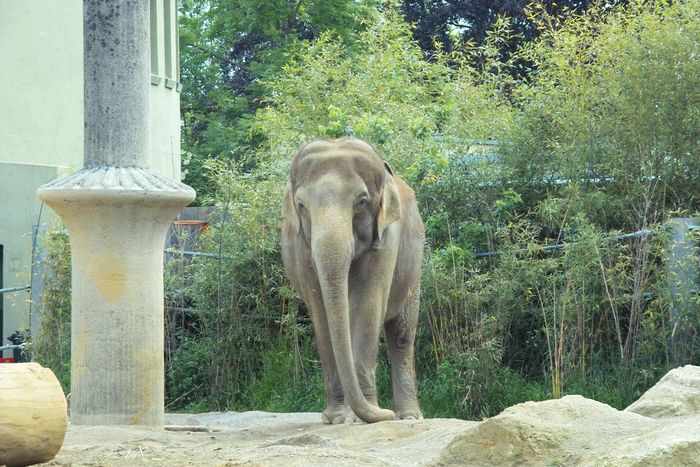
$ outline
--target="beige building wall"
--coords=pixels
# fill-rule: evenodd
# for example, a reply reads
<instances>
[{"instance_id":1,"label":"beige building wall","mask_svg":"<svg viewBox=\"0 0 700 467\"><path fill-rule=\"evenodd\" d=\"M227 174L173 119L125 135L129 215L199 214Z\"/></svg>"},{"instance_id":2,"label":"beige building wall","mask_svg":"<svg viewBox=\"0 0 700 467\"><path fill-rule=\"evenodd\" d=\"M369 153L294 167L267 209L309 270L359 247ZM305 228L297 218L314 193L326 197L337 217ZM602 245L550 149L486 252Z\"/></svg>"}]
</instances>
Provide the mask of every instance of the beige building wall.
<instances>
[{"instance_id":1,"label":"beige building wall","mask_svg":"<svg viewBox=\"0 0 700 467\"><path fill-rule=\"evenodd\" d=\"M177 0L149 0L151 4L151 95L150 109L151 113L151 168L160 173L178 180L181 179L180 131L180 104L179 93L181 89L179 67L179 54L177 24ZM154 29L157 33L153 34Z\"/></svg>"},{"instance_id":2,"label":"beige building wall","mask_svg":"<svg viewBox=\"0 0 700 467\"><path fill-rule=\"evenodd\" d=\"M31 283L32 228L38 221L41 204L36 194L37 188L49 180L82 168L83 159L83 71L82 0L0 0L0 244L2 248L2 288L25 286ZM152 2L152 79L143 85L151 88L151 153L150 168L169 177L180 179L179 63L177 45L177 15L176 0L142 0ZM15 292L1 295L0 345L8 344L6 337L16 330L29 328L29 293ZM42 223L53 215L49 208L43 208Z\"/></svg>"}]
</instances>

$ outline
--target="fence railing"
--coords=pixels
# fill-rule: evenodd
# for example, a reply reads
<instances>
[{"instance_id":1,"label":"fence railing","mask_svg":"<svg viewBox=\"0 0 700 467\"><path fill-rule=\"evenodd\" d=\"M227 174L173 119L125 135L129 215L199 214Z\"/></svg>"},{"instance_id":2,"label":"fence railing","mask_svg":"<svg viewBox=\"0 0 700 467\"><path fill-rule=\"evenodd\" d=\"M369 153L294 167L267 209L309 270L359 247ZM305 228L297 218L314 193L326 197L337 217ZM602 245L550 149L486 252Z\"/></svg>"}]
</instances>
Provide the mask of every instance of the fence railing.
<instances>
[{"instance_id":1,"label":"fence railing","mask_svg":"<svg viewBox=\"0 0 700 467\"><path fill-rule=\"evenodd\" d=\"M0 294L15 292L23 291L27 291L31 289L30 285L27 286L15 287L13 287L0 289Z\"/></svg>"}]
</instances>

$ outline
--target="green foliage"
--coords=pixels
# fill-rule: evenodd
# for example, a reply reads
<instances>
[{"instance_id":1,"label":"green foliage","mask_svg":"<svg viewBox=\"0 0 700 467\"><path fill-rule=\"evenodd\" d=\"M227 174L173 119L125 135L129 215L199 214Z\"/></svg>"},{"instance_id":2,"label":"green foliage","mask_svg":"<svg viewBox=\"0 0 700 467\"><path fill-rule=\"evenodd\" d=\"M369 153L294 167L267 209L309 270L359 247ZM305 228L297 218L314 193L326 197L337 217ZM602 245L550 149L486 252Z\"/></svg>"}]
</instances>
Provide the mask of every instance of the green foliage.
<instances>
[{"instance_id":1,"label":"green foliage","mask_svg":"<svg viewBox=\"0 0 700 467\"><path fill-rule=\"evenodd\" d=\"M269 106L259 112L252 129L266 141L262 147L271 157L288 159L301 144L313 136L332 137L352 135L372 141L387 159L402 171L408 170L422 179L430 177L426 165L433 165L436 158L447 159L444 151L449 145L429 137L439 132L447 138L487 138L495 135L508 117L496 104L496 97L490 88L474 85L469 68L455 72L447 66L446 57L438 57L432 62L425 61L420 50L411 40L409 27L401 22L392 9L368 19L369 27L359 35L358 43L351 47L331 33L324 34L316 41L290 58L281 76L267 83ZM360 47L364 53L355 53Z\"/></svg>"},{"instance_id":2,"label":"green foliage","mask_svg":"<svg viewBox=\"0 0 700 467\"><path fill-rule=\"evenodd\" d=\"M219 185L215 188L221 196L219 210L220 220L203 238L201 249L218 257L198 257L188 266L191 282L171 295L185 294L184 302L190 304L195 311L186 318L190 323L190 333L179 347L173 350L174 357L167 362L168 370L174 372L167 388L168 398L179 405L190 400L197 400L197 394L185 395L192 386L183 383L183 378L191 377L217 409L239 407L243 392L258 374L261 364L258 350L270 346L272 332L284 317L279 311L286 302L278 293L260 294L261 290L278 291L283 285L277 230L271 227L271 220L278 217L281 194L268 182L237 171L217 168Z\"/></svg>"},{"instance_id":3,"label":"green foliage","mask_svg":"<svg viewBox=\"0 0 700 467\"><path fill-rule=\"evenodd\" d=\"M298 342L290 344L289 339L282 338L277 344L266 350L262 356L262 363L261 374L244 392L245 403L241 407L255 407L256 409L273 412L285 412L289 411L298 412L321 412L325 407L325 388L314 344L311 340L305 339L300 347Z\"/></svg>"},{"instance_id":4,"label":"green foliage","mask_svg":"<svg viewBox=\"0 0 700 467\"><path fill-rule=\"evenodd\" d=\"M45 274L43 278L44 286L42 293L40 314L41 318L41 324L38 336L33 336L32 347L32 359L53 371L66 394L70 393L71 327L71 261L70 246L67 232L61 224L52 224L47 232L41 239L41 245L45 253Z\"/></svg>"},{"instance_id":5,"label":"green foliage","mask_svg":"<svg viewBox=\"0 0 700 467\"><path fill-rule=\"evenodd\" d=\"M182 0L180 4L179 28L183 90L181 97L181 110L183 122L182 148L190 155L191 163L187 169L185 180L201 194L211 194L208 183L210 161L237 161L259 143L250 129L252 117L267 98L266 89L260 85L262 80L271 79L279 74L289 55L305 47L308 41L328 31L350 42L361 28L360 20L374 8L374 1L320 0L271 1L265 0Z\"/></svg>"},{"instance_id":6,"label":"green foliage","mask_svg":"<svg viewBox=\"0 0 700 467\"><path fill-rule=\"evenodd\" d=\"M592 206L586 196L578 200L584 210L600 209L601 201L606 207L604 228L637 228L662 221L672 210L696 204L700 186L700 149L699 78L700 28L696 19L697 1L687 1L668 6L651 2L638 3L606 13L595 7L584 15L558 19L542 14L540 22L544 38L523 52L539 69L531 84L519 87L515 95L516 105L521 109L511 138L513 151L506 152L512 176L520 183L535 180L568 180L576 184L596 185L600 187L593 200L598 206ZM615 180L611 185L603 186L603 180Z\"/></svg>"},{"instance_id":7,"label":"green foliage","mask_svg":"<svg viewBox=\"0 0 700 467\"><path fill-rule=\"evenodd\" d=\"M201 239L198 250L209 254L189 261L176 256L166 268L166 337L167 401L169 409L319 410L324 406L322 377L307 313L283 276L279 247L281 196L292 154L311 138L355 135L369 140L415 190L426 227L427 239L422 284L421 321L415 349L424 415L484 418L518 402L581 393L623 409L672 366L700 362L700 300L678 301L668 285L680 280L665 269L671 245L665 223L670 217L696 217L700 211L700 81L698 2L634 2L624 7L597 8L555 16L545 8L533 6L527 20L539 27L539 39L512 49L505 60L500 52L515 39L507 19L500 18L480 46L448 55L436 53L427 60L396 9L365 6L361 20L342 30L345 20L314 29L313 39L290 35L280 18L302 18L305 25L320 21L320 2L303 2L292 17L285 8L255 10L256 2L184 2L183 32L194 44L209 41L214 52L228 54L234 36L240 38L245 24L287 48L258 62L275 71L256 73L255 100L228 92L217 64L193 52L187 69L196 84L182 102L213 103L206 128L197 126L203 114L183 112L185 124L184 147L193 154L190 167L207 187L201 203L217 205L218 219ZM390 405L389 366L382 357L376 372L381 405ZM217 23L212 11L241 13L240 18ZM357 13L351 5L331 1L327 7ZM513 69L529 63L533 71L525 78ZM237 120L239 107L249 110L244 124Z\"/></svg>"},{"instance_id":8,"label":"green foliage","mask_svg":"<svg viewBox=\"0 0 700 467\"><path fill-rule=\"evenodd\" d=\"M363 30L353 38L329 31L289 53L280 73L260 83L266 104L250 121L250 136L257 143L247 163L244 158L224 185L220 175L212 179L219 186L215 200L236 203L262 192L268 204L234 216L237 233L220 241L239 256L251 258L227 272L232 282L251 291L248 302L265 297L265 312L274 315L298 306L281 275L265 284L256 278L261 265L278 262L277 240L279 199L290 158L301 144L315 137L358 136L369 140L417 192L428 237L422 289L422 315L416 353L425 415L476 418L493 415L511 403L579 392L623 408L670 366L699 358L696 346L680 361L669 347L669 296L664 265L669 243L660 226L679 209L698 211L698 166L698 28L692 20L697 0L669 5L650 3L611 8L592 7L585 13L568 10L558 17L537 4L528 12L528 21L538 26L540 39L511 50L506 60L501 53L515 38L506 18L498 18L480 46L447 56L437 53L427 61L395 9L374 10L364 18ZM237 381L250 380L263 399L248 399L253 408L298 407L299 384L289 373L304 360L283 351L292 343L309 350L310 329L290 334L290 328L267 329L278 337L263 338L258 324L244 332L271 353L258 357L250 373L238 370ZM381 360L377 377L382 403L389 403L388 366ZM616 240L620 231L644 230L652 233ZM275 241L262 251L244 242L264 241L266 235ZM535 70L523 79L516 68L526 63ZM320 382L317 365L303 367ZM238 298L225 308L229 313L241 306ZM293 379L284 389L273 382ZM477 259L474 252L497 252ZM237 223L249 223L251 230L241 230Z\"/></svg>"}]
</instances>

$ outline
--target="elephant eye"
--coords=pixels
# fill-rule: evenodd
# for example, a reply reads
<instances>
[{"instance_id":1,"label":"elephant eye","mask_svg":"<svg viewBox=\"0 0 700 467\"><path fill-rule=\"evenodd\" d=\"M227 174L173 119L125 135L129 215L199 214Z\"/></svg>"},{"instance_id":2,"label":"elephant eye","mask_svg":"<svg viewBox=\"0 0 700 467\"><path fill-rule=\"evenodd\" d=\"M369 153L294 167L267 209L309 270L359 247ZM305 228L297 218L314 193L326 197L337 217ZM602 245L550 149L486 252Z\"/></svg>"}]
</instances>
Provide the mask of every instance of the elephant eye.
<instances>
[{"instance_id":1,"label":"elephant eye","mask_svg":"<svg viewBox=\"0 0 700 467\"><path fill-rule=\"evenodd\" d=\"M298 202L298 209L300 212L304 210L305 208L304 204L300 202Z\"/></svg>"},{"instance_id":2,"label":"elephant eye","mask_svg":"<svg viewBox=\"0 0 700 467\"><path fill-rule=\"evenodd\" d=\"M355 207L358 208L364 207L368 205L368 198L366 195L362 195L356 199L355 203Z\"/></svg>"}]
</instances>

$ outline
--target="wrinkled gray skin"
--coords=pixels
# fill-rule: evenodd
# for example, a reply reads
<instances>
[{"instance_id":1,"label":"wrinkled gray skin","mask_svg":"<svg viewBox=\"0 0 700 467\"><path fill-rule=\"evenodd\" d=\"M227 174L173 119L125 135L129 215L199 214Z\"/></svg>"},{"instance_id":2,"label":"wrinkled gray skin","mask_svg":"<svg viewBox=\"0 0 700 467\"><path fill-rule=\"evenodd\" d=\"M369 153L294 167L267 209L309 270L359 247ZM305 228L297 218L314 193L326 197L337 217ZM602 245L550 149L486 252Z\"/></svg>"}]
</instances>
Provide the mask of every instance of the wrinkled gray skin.
<instances>
[{"instance_id":1,"label":"wrinkled gray skin","mask_svg":"<svg viewBox=\"0 0 700 467\"><path fill-rule=\"evenodd\" d=\"M371 146L355 138L344 138L331 141L315 141L303 147L292 160L290 178L284 193L282 251L286 272L294 288L310 310L325 378L328 407L323 411L323 423L341 423L355 415L366 422L422 418L417 398L413 351L418 315L421 267L424 239L424 230L413 191L383 162ZM385 329L388 353L391 364L395 412L378 407L375 374L379 340L382 323Z\"/></svg>"}]
</instances>

